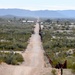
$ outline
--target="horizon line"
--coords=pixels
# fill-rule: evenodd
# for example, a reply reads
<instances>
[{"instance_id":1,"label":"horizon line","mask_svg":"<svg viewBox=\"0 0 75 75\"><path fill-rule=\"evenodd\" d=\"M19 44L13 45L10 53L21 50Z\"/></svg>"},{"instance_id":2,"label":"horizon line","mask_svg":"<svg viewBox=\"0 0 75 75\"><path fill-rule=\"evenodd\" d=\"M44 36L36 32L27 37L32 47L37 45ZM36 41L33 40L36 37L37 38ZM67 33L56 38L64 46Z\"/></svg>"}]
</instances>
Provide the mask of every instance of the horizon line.
<instances>
[{"instance_id":1,"label":"horizon line","mask_svg":"<svg viewBox=\"0 0 75 75\"><path fill-rule=\"evenodd\" d=\"M70 10L75 10L75 9L38 9L34 10L30 9L18 8L0 8L1 9L17 9L24 10L35 11L42 11L46 10L51 11L59 11Z\"/></svg>"}]
</instances>

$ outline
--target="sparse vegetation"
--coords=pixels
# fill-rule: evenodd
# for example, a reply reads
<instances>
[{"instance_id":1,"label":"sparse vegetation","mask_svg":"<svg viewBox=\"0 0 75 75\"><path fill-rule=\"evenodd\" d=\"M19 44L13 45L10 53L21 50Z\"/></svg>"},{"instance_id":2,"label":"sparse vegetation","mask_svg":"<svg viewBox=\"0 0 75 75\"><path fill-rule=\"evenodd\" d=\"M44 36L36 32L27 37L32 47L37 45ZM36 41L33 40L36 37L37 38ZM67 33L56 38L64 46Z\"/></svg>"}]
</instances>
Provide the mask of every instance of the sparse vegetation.
<instances>
[{"instance_id":1,"label":"sparse vegetation","mask_svg":"<svg viewBox=\"0 0 75 75\"><path fill-rule=\"evenodd\" d=\"M6 64L18 65L22 63L24 61L22 55L18 53L12 53L14 52L10 53L6 53L0 52L0 63L3 62L8 63Z\"/></svg>"},{"instance_id":2,"label":"sparse vegetation","mask_svg":"<svg viewBox=\"0 0 75 75\"><path fill-rule=\"evenodd\" d=\"M75 75L75 62L72 66L72 73L74 73Z\"/></svg>"},{"instance_id":3,"label":"sparse vegetation","mask_svg":"<svg viewBox=\"0 0 75 75\"><path fill-rule=\"evenodd\" d=\"M42 34L43 46L46 54L49 56L53 63L52 66L55 66L57 64L59 63L57 62L64 63L65 60L67 60L67 68L72 68L73 63L75 63L75 59L74 61L75 55L74 57L75 49L75 37L74 39L75 35L75 30L74 32L75 26L75 22L71 20L68 20L61 19L57 20L47 20L49 21L46 20L43 25L44 25L44 29L42 30Z\"/></svg>"},{"instance_id":4,"label":"sparse vegetation","mask_svg":"<svg viewBox=\"0 0 75 75\"><path fill-rule=\"evenodd\" d=\"M51 71L52 75L56 75L56 70L54 69Z\"/></svg>"},{"instance_id":5,"label":"sparse vegetation","mask_svg":"<svg viewBox=\"0 0 75 75\"><path fill-rule=\"evenodd\" d=\"M26 49L28 42L28 41L33 31L33 26L35 23L26 22L28 21L28 19L22 18L13 17L11 18L0 18L0 63L3 62L8 63L6 64L18 65L24 61L22 55L17 53L11 53L13 50L13 52L16 51L24 51ZM9 53L3 52L5 51L9 51Z\"/></svg>"},{"instance_id":6,"label":"sparse vegetation","mask_svg":"<svg viewBox=\"0 0 75 75\"><path fill-rule=\"evenodd\" d=\"M1 18L0 21L0 50L4 50L2 49L7 50L12 50L16 51L14 50L18 51L16 50L23 51L27 46L28 42L27 42L33 31L33 23L26 23L28 22L24 23L22 21L26 19L15 18L17 17L14 18Z\"/></svg>"}]
</instances>

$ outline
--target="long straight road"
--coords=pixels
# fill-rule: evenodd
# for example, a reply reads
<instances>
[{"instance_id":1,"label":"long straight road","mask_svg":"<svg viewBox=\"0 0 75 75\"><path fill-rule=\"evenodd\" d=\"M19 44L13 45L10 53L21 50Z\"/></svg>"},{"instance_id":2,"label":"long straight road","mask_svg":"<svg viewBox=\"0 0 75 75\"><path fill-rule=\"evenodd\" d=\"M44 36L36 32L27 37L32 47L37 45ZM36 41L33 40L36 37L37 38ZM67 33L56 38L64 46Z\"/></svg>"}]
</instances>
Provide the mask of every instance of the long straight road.
<instances>
[{"instance_id":1,"label":"long straight road","mask_svg":"<svg viewBox=\"0 0 75 75\"><path fill-rule=\"evenodd\" d=\"M0 65L0 75L39 75L39 70L40 72L41 68L44 68L44 62L45 64L44 59L44 51L42 46L41 39L39 33L39 23L36 23L34 30L34 34L32 34L30 40L29 38L29 43L25 52L23 53L22 54L24 58L25 61L20 65L19 66L5 65Z\"/></svg>"},{"instance_id":2,"label":"long straight road","mask_svg":"<svg viewBox=\"0 0 75 75\"><path fill-rule=\"evenodd\" d=\"M39 23L36 23L34 31L34 35L33 33L29 41L29 43L25 52L23 55L23 56L25 60L25 61L22 65L28 66L39 67L44 67L44 51L42 46L41 39L39 33Z\"/></svg>"}]
</instances>

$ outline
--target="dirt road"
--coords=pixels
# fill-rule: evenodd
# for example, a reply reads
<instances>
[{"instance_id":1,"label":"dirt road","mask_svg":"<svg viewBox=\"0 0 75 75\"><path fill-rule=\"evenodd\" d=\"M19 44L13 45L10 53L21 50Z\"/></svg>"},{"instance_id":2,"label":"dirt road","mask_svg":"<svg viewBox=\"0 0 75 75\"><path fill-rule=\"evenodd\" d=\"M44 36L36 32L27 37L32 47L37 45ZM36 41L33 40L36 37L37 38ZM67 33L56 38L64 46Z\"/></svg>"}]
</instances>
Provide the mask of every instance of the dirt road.
<instances>
[{"instance_id":1,"label":"dirt road","mask_svg":"<svg viewBox=\"0 0 75 75\"><path fill-rule=\"evenodd\" d=\"M23 56L25 60L25 61L22 65L28 66L39 67L44 67L44 51L42 46L41 39L39 35L39 25L40 24L36 23L34 31L34 35L33 33L29 41L29 44L24 54L23 55Z\"/></svg>"},{"instance_id":2,"label":"dirt road","mask_svg":"<svg viewBox=\"0 0 75 75\"><path fill-rule=\"evenodd\" d=\"M29 43L25 52L23 53L22 54L24 58L25 61L19 66L5 65L7 64L3 65L5 64L1 65L0 66L0 75L39 75L39 71L42 69L43 69L45 61L44 63L44 51L42 46L41 39L39 35L39 25L37 22L34 29L34 34L32 34L31 39L30 37Z\"/></svg>"}]
</instances>

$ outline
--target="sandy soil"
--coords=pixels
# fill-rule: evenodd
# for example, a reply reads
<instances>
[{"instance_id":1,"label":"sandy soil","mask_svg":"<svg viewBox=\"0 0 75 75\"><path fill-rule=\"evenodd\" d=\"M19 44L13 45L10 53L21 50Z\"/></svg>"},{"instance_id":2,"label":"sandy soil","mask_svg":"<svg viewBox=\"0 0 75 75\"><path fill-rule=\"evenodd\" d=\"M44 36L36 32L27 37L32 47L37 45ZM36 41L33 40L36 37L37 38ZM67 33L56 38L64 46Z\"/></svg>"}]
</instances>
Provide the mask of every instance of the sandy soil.
<instances>
[{"instance_id":1,"label":"sandy soil","mask_svg":"<svg viewBox=\"0 0 75 75\"><path fill-rule=\"evenodd\" d=\"M36 67L44 67L44 62L45 64L44 59L44 51L42 46L41 39L39 35L39 24L38 23L35 25L34 34L33 33L30 39L29 44L30 45L28 45L26 50L24 54L23 52L23 56L25 60L25 61L22 65Z\"/></svg>"}]
</instances>

